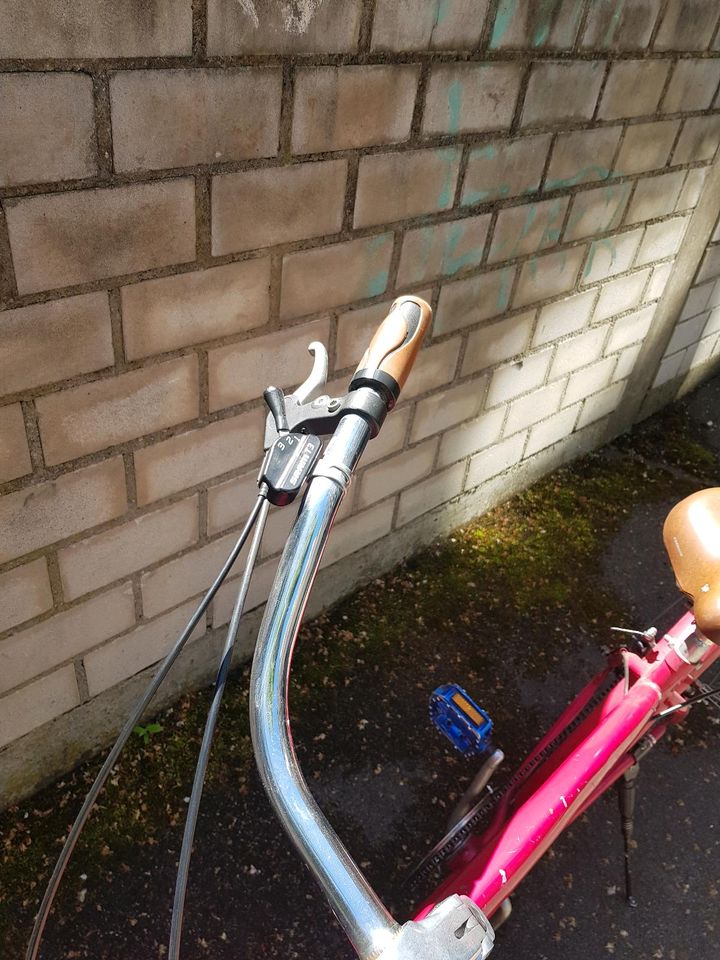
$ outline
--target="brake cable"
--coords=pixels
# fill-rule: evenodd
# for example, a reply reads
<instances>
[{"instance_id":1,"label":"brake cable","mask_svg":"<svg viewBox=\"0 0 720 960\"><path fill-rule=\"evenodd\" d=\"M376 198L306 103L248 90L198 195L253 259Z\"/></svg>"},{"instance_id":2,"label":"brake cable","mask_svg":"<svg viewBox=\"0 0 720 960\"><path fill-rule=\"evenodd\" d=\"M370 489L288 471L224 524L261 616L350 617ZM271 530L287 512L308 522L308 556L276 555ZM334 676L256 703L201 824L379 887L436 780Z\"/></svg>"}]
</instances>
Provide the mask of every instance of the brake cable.
<instances>
[{"instance_id":1,"label":"brake cable","mask_svg":"<svg viewBox=\"0 0 720 960\"><path fill-rule=\"evenodd\" d=\"M128 718L98 773L67 836L50 878L38 911L28 945L25 960L37 960L44 929L62 877L95 802L127 741L153 699L165 678L236 561L255 523L262 512L267 510L267 488L263 485L246 523L222 568L175 643L162 662L158 670Z\"/></svg>"},{"instance_id":2,"label":"brake cable","mask_svg":"<svg viewBox=\"0 0 720 960\"><path fill-rule=\"evenodd\" d=\"M199 809L205 781L210 752L240 623L266 523L269 506L268 500L261 494L262 504L257 516L257 523L229 625L224 648L221 656L196 767L184 830L177 874L170 933L168 960L179 960L184 910L190 862Z\"/></svg>"},{"instance_id":3,"label":"brake cable","mask_svg":"<svg viewBox=\"0 0 720 960\"><path fill-rule=\"evenodd\" d=\"M69 832L49 881L35 921L24 960L37 960L44 929L61 880L81 832L98 797L124 746L234 564L256 522L261 521L254 537L231 619L198 757L180 856L171 924L170 960L178 959L191 850L212 741L239 625L267 517L268 503L283 506L293 502L313 471L321 453L323 443L316 434L333 434L343 415L357 414L370 424L370 436L376 435L388 411L394 404L402 384L380 370L359 368L344 399L321 396L311 403L306 402L313 392L326 382L328 362L326 349L320 342L312 342L308 350L314 357L313 369L305 382L287 397L277 387L269 387L263 394L268 410L264 441L265 457L258 476L259 494L247 522L223 567L133 710L98 773ZM404 365L412 362L430 318L429 306L425 305L425 314L421 313L395 352L403 352ZM421 315L425 318L423 327L417 327ZM417 306L416 297L404 298ZM369 350L362 360L368 362Z\"/></svg>"},{"instance_id":4,"label":"brake cable","mask_svg":"<svg viewBox=\"0 0 720 960\"><path fill-rule=\"evenodd\" d=\"M223 567L129 717L96 777L68 834L50 879L33 926L25 960L37 960L43 932L62 877L84 826L99 794L129 737L146 710L210 603L232 568L257 521L258 525L254 535L228 630L225 646L216 677L215 686L198 758L184 831L177 877L170 933L170 960L178 960L190 858L210 750L242 614L265 526L270 502L283 507L294 500L315 466L322 446L318 436L288 432L283 422L286 399L295 401L294 395L287 399L278 388L270 388L265 394L269 409L267 433L272 434L271 423L280 420L281 430L269 438L266 455L258 477L259 493L248 520ZM317 344L316 364L321 370L326 361L324 346ZM325 418L324 406L315 415L318 419Z\"/></svg>"},{"instance_id":5,"label":"brake cable","mask_svg":"<svg viewBox=\"0 0 720 960\"><path fill-rule=\"evenodd\" d=\"M716 687L701 692L685 699L680 703L674 705L664 710L655 716L652 720L656 723L687 707L720 694L720 687Z\"/></svg>"}]
</instances>

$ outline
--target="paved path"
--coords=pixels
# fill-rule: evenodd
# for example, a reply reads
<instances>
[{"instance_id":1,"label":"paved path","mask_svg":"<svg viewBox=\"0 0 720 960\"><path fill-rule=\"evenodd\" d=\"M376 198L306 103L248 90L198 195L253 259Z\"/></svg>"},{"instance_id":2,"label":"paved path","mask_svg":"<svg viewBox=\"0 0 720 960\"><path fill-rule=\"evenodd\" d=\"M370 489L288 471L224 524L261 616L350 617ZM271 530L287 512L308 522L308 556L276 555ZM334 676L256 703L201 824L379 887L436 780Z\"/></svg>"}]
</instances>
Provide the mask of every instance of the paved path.
<instances>
[{"instance_id":1,"label":"paved path","mask_svg":"<svg viewBox=\"0 0 720 960\"><path fill-rule=\"evenodd\" d=\"M500 572L483 560L470 581L463 559L474 543L471 537L436 548L306 632L299 655L299 683L292 700L298 748L311 787L368 876L399 913L410 908L410 896L397 895L399 876L440 834L453 795L474 770L446 747L426 721L426 696L435 685L453 678L466 685L496 715L498 744L515 761L602 659L599 647L609 641L608 624L620 618L625 626L646 626L677 594L659 542L662 519L679 494L720 479L717 468L697 457L697 449L720 450L720 379L715 379L668 419L663 413L633 437L591 459L585 468L558 481L558 496L597 471L636 471L628 510L609 523L587 565L554 581L536 552L522 567L514 601L507 604ZM642 765L635 864L639 908L630 910L623 899L621 845L614 794L604 799L570 829L518 890L512 920L500 931L494 955L500 960L604 960L608 957L714 960L720 952L720 729L700 707L686 732L659 746ZM271 957L338 960L353 956L311 880L276 825L249 763L229 760L208 786L193 863L185 932L184 960ZM107 837L107 808L96 834L71 870L57 917L50 923L44 957L134 960L164 956L180 825L152 832L149 844L122 843L132 815L126 809ZM77 776L65 794L55 787L11 815L28 823L35 844L56 850L38 812L65 796L68 812L76 807ZM26 877L18 880L5 937L7 960L15 960L28 929L33 897ZM426 601L433 584L446 574L465 578L441 619ZM149 794L138 801L137 818L142 823L145 805L173 803L167 788L154 787L152 758L139 757ZM228 711L243 711L247 673L241 672L229 696ZM340 635L349 653L339 663L331 647ZM561 599L543 604L532 598L549 593L548 578ZM682 442L667 444L667 434L679 428ZM508 557L522 553L523 543L510 543ZM153 761L169 756L161 739ZM673 466L671 472L658 474L652 462ZM163 720L168 733L178 713ZM543 495L552 502L552 480ZM458 560L448 574L448 557Z\"/></svg>"}]
</instances>

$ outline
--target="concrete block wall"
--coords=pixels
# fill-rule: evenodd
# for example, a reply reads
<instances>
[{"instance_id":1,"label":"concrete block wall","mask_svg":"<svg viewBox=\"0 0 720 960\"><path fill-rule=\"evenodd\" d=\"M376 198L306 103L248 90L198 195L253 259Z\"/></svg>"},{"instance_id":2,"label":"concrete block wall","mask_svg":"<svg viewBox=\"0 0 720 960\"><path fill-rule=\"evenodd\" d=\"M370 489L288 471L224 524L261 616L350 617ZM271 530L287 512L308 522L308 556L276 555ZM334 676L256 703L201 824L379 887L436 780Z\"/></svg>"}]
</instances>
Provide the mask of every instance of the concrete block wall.
<instances>
[{"instance_id":1,"label":"concrete block wall","mask_svg":"<svg viewBox=\"0 0 720 960\"><path fill-rule=\"evenodd\" d=\"M315 607L582 450L591 448L641 415L637 397L656 396L671 362L683 369L697 335L706 375L717 352L714 277L718 233L699 262L720 208L716 156L720 137L720 9L715 0L553 0L541 3L500 0L173 0L5 1L0 7L0 638L0 796L7 801L67 767L105 740L217 571L251 503L262 438L261 390L271 382L287 388L304 378L310 364L305 345L318 338L329 345L332 392L341 390L394 295L412 290L432 301L435 325L399 406L365 456L327 551ZM229 619L234 583L220 591L166 695L207 678L219 630ZM293 511L274 514L251 596L255 626ZM700 271L694 290L679 257Z\"/></svg>"},{"instance_id":2,"label":"concrete block wall","mask_svg":"<svg viewBox=\"0 0 720 960\"><path fill-rule=\"evenodd\" d=\"M714 370L720 357L720 223L718 223L699 265L679 318L665 349L662 361L655 376L648 400L648 409L656 409L673 397L681 396L699 383L708 370Z\"/></svg>"}]
</instances>

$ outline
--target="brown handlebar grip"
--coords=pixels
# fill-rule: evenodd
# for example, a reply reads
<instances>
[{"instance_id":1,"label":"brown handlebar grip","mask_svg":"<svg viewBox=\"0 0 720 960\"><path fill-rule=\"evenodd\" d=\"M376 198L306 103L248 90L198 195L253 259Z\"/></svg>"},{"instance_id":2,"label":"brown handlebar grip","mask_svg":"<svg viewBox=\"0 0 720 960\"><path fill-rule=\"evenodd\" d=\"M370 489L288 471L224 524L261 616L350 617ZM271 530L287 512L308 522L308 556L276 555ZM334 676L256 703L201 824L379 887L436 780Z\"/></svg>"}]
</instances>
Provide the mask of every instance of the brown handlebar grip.
<instances>
[{"instance_id":1,"label":"brown handlebar grip","mask_svg":"<svg viewBox=\"0 0 720 960\"><path fill-rule=\"evenodd\" d=\"M419 297L406 295L398 298L393 302L389 313L376 332L360 362L351 382L351 390L360 386L372 386L383 393L389 410L395 404L411 370L425 335L432 321L432 311L429 305Z\"/></svg>"}]
</instances>

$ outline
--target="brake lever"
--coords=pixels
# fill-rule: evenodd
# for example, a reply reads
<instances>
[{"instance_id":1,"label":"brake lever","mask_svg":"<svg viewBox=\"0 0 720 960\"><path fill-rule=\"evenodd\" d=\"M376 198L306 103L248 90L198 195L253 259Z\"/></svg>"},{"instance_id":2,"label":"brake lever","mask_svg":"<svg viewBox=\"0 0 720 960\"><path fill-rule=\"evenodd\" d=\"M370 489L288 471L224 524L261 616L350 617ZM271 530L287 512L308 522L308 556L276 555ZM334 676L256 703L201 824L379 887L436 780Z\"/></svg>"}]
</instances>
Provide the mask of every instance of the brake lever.
<instances>
[{"instance_id":1,"label":"brake lever","mask_svg":"<svg viewBox=\"0 0 720 960\"><path fill-rule=\"evenodd\" d=\"M276 387L268 387L263 395L269 410L266 419L264 442L264 450L268 452L280 438L291 434L323 436L334 432L341 417L346 413L356 413L367 419L371 424L373 438L377 433L389 408L377 391L359 383L342 397L319 396L312 400L307 399L327 382L328 358L326 348L322 343L314 341L307 348L314 358L312 370L306 380L290 394L286 396Z\"/></svg>"},{"instance_id":2,"label":"brake lever","mask_svg":"<svg viewBox=\"0 0 720 960\"><path fill-rule=\"evenodd\" d=\"M342 400L321 396L312 402L307 402L312 395L326 384L328 371L328 355L324 344L318 341L309 343L308 350L313 356L313 365L309 376L291 394L285 395L275 387L271 387L266 390L264 396L271 413L267 415L264 443L264 450L269 450L280 436L289 432L305 432L309 430L319 433L332 432Z\"/></svg>"},{"instance_id":3,"label":"brake lever","mask_svg":"<svg viewBox=\"0 0 720 960\"><path fill-rule=\"evenodd\" d=\"M313 366L308 378L285 399L293 399L300 405L306 402L314 392L326 384L328 372L328 355L325 347L319 340L309 343L308 350L313 356Z\"/></svg>"}]
</instances>

